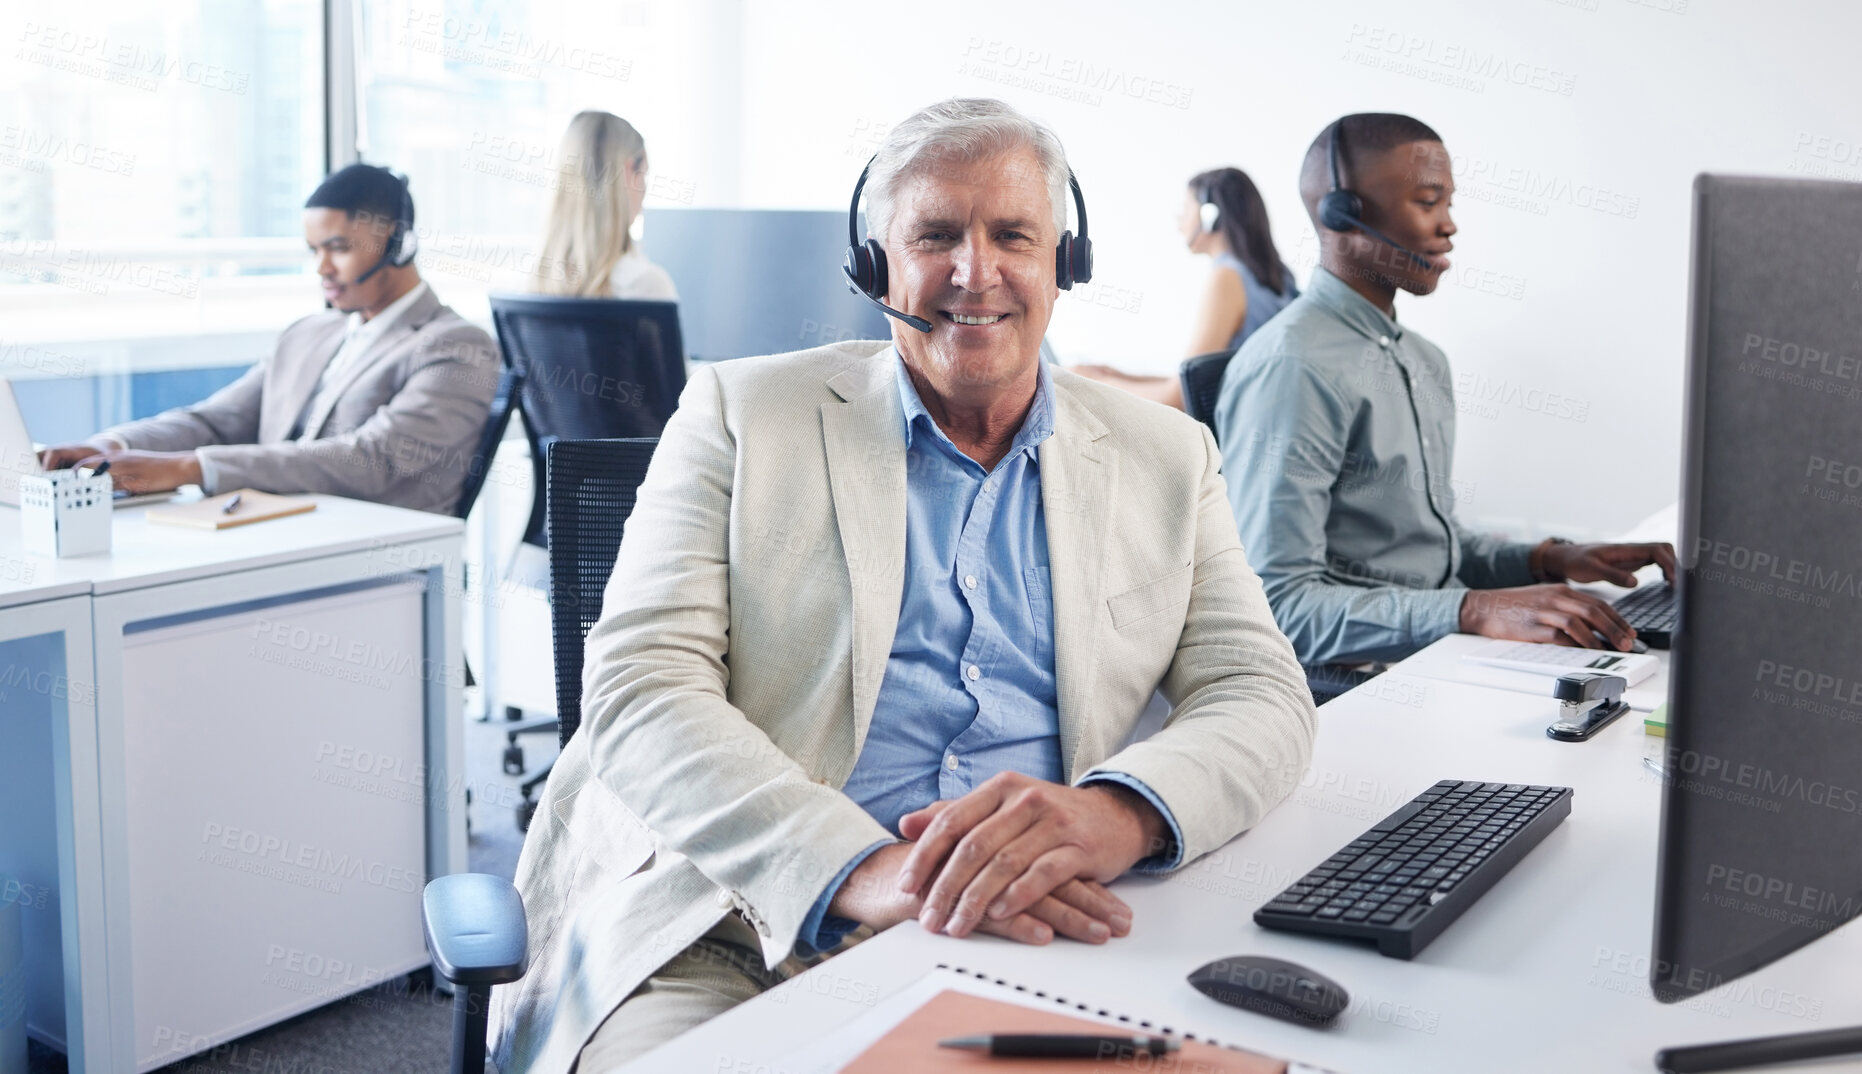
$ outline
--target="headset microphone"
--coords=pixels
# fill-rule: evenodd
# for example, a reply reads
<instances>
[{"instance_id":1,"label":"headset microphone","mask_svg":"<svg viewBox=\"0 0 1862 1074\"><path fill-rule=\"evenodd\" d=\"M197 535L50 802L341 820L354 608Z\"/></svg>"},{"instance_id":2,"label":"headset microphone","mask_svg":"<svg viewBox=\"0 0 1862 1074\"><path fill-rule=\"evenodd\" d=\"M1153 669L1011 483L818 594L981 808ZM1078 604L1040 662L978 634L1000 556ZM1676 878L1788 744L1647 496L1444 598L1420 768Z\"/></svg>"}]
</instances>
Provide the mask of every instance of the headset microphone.
<instances>
[{"instance_id":1,"label":"headset microphone","mask_svg":"<svg viewBox=\"0 0 1862 1074\"><path fill-rule=\"evenodd\" d=\"M1436 266L1431 260L1401 244L1364 222L1362 218L1363 204L1361 196L1353 190L1343 187L1341 183L1339 162L1343 118L1331 125L1328 146L1331 189L1319 200L1318 213L1320 223L1328 229L1341 232L1357 230L1399 251L1421 266L1432 269Z\"/></svg>"},{"instance_id":2,"label":"headset microphone","mask_svg":"<svg viewBox=\"0 0 1862 1074\"><path fill-rule=\"evenodd\" d=\"M885 313L924 333L932 332L932 322L887 306L882 298L888 291L888 266L884 249L878 241L870 238L861 243L857 231L858 205L875 156L862 170L851 199L848 224L849 244L842 266L851 290L863 296ZM1076 178L1069 171L1068 180L1079 224L1079 235L1064 230L1058 240L1056 252L1056 286L1067 291L1076 283L1089 283L1093 273L1093 256L1083 195Z\"/></svg>"}]
</instances>

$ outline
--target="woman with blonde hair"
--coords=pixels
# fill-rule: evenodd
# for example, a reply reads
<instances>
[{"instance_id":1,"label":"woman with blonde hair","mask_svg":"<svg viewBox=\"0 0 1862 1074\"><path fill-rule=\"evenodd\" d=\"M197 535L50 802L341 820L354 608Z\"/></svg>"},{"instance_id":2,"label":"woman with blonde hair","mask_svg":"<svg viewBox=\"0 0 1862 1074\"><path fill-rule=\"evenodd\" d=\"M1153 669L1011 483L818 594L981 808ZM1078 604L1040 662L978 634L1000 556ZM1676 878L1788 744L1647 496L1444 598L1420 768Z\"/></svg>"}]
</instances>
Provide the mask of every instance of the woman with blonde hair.
<instances>
[{"instance_id":1,"label":"woman with blonde hair","mask_svg":"<svg viewBox=\"0 0 1862 1074\"><path fill-rule=\"evenodd\" d=\"M643 136L627 121L606 111L588 110L574 116L557 151L562 175L547 220L540 259L532 278L532 289L541 293L594 298L677 300L671 276L647 259L629 232L639 214L646 189L647 160Z\"/></svg>"}]
</instances>

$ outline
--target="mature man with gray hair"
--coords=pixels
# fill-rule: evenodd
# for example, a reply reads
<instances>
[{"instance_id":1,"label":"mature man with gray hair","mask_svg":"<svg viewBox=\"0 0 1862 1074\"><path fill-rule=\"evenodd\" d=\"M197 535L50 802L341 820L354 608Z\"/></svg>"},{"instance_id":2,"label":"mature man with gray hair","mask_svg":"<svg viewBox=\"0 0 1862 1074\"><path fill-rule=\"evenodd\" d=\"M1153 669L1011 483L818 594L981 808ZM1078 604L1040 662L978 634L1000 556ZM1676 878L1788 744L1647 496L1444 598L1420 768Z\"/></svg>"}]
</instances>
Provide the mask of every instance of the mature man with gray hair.
<instances>
[{"instance_id":1,"label":"mature man with gray hair","mask_svg":"<svg viewBox=\"0 0 1862 1074\"><path fill-rule=\"evenodd\" d=\"M600 621L589 636L582 729L557 763L518 868L534 959L527 978L494 994L494 1053L503 1071L606 1071L875 931L908 921L957 938L981 931L1025 943L1110 941L1131 929L1131 910L1103 886L1130 870L1167 871L1225 844L1285 797L1308 762L1315 716L1303 676L1238 543L1211 436L1188 417L1042 364L1038 352L1056 298L1069 169L1054 134L998 101L951 99L911 116L894 130L870 167L870 215L888 304L929 329L895 325L893 338L714 365L696 372L664 434L628 525ZM1175 708L1157 734L1133 743L1141 711L1159 689Z\"/></svg>"}]
</instances>

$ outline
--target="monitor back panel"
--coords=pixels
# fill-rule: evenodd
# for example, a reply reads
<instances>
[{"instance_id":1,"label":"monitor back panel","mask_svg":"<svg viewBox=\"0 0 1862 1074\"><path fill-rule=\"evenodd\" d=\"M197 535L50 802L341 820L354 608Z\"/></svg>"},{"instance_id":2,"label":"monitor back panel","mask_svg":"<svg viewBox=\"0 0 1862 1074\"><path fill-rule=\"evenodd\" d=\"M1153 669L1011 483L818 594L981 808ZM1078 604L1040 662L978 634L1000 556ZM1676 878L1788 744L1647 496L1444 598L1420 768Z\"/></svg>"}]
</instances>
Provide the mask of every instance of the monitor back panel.
<instances>
[{"instance_id":1,"label":"monitor back panel","mask_svg":"<svg viewBox=\"0 0 1862 1074\"><path fill-rule=\"evenodd\" d=\"M1685 459L1681 507L1680 615L1671 680L1671 709L1652 985L1672 1001L1713 987L1812 941L1862 911L1862 184L1703 176L1696 181Z\"/></svg>"}]
</instances>

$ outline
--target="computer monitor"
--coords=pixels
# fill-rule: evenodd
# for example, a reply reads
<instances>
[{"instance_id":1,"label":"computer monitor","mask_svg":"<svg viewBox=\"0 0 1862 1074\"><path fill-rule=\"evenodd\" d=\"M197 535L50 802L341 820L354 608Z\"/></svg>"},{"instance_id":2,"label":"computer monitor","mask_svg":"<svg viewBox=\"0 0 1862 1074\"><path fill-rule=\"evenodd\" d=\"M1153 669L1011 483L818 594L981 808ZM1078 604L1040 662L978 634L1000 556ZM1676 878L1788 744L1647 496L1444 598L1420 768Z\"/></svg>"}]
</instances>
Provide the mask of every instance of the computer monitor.
<instances>
[{"instance_id":1,"label":"computer monitor","mask_svg":"<svg viewBox=\"0 0 1862 1074\"><path fill-rule=\"evenodd\" d=\"M891 339L885 315L849 289L841 268L847 240L847 215L840 211L650 208L643 211L643 247L652 260L667 270L677 287L681 323L689 356L700 361L788 352L848 339Z\"/></svg>"},{"instance_id":2,"label":"computer monitor","mask_svg":"<svg viewBox=\"0 0 1862 1074\"><path fill-rule=\"evenodd\" d=\"M1684 472L1680 516L1679 619L1673 651L1651 983L1656 997L1670 1003L1716 987L1809 944L1862 912L1862 184L1702 175L1695 182Z\"/></svg>"}]
</instances>

